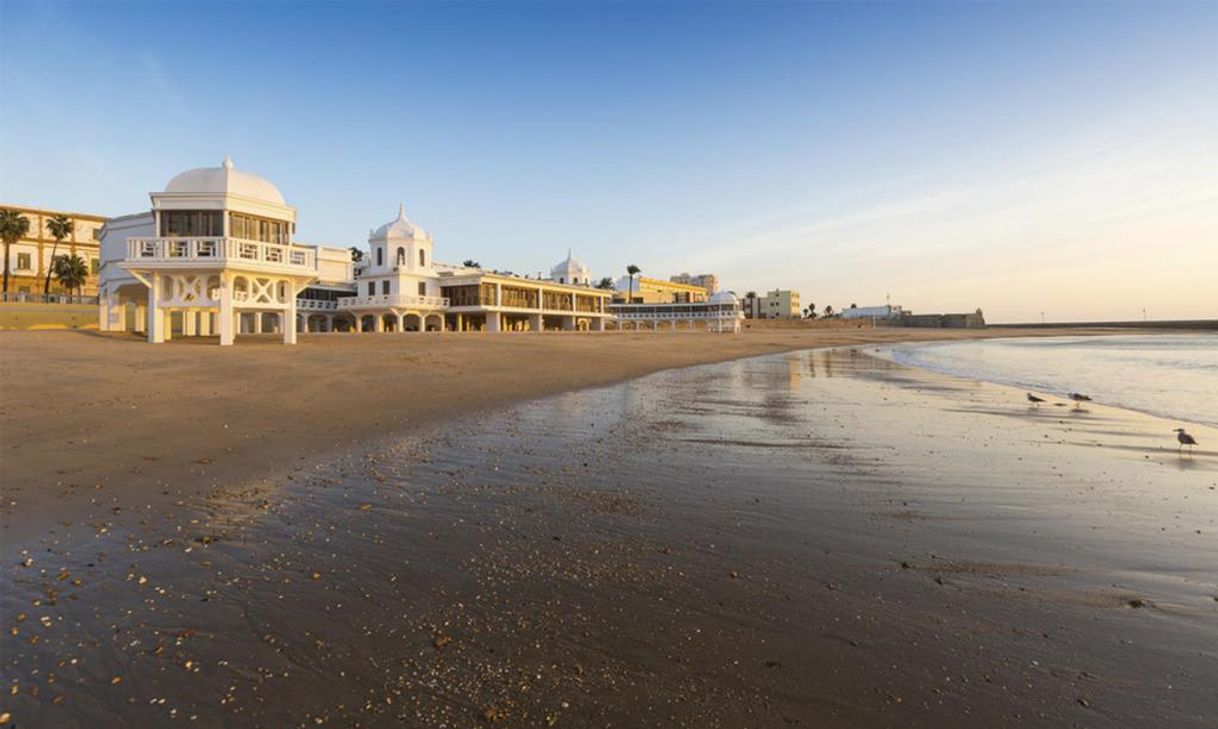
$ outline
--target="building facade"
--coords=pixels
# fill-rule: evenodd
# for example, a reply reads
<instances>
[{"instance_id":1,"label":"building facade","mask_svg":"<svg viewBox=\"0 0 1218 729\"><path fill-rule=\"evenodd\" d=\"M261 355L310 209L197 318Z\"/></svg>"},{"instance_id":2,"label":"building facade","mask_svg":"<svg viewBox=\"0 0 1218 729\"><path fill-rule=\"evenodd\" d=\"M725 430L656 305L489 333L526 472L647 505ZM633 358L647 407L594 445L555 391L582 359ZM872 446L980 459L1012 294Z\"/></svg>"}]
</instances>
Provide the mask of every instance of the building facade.
<instances>
[{"instance_id":1,"label":"building facade","mask_svg":"<svg viewBox=\"0 0 1218 729\"><path fill-rule=\"evenodd\" d=\"M744 301L745 317L753 319L800 319L802 315L799 292L795 290L772 290L761 296L746 297Z\"/></svg>"},{"instance_id":2,"label":"building facade","mask_svg":"<svg viewBox=\"0 0 1218 729\"><path fill-rule=\"evenodd\" d=\"M10 298L20 300L26 296L43 294L46 275L52 264L53 256L77 255L85 262L89 274L80 293L86 296L97 296L100 270L100 231L106 221L105 216L75 212L10 205L0 205L3 209L15 211L30 221L29 230L26 236L12 245L10 251ZM57 244L48 227L48 222L58 214L67 217L73 224L72 234ZM50 286L50 293L66 293L52 275Z\"/></svg>"},{"instance_id":3,"label":"building facade","mask_svg":"<svg viewBox=\"0 0 1218 729\"><path fill-rule=\"evenodd\" d=\"M218 336L221 345L231 345L239 333L282 335L284 343L295 343L298 331L489 331L604 330L611 292L591 288L589 271L570 256L555 268L567 282L531 279L435 262L433 238L408 218L402 206L397 217L369 235L370 258L357 268L348 248L295 243L296 211L268 180L237 169L227 157L221 167L193 169L173 177L163 191L150 193L151 210L111 219L102 229L99 304L102 330L143 332L154 344L178 336Z\"/></svg>"},{"instance_id":4,"label":"building facade","mask_svg":"<svg viewBox=\"0 0 1218 729\"><path fill-rule=\"evenodd\" d=\"M295 343L297 331L297 296L317 281L351 281L350 253L346 250L294 244L296 209L285 202L278 189L266 179L237 169L227 157L220 167L192 169L172 178L163 191L150 193L151 210L109 220L101 233L100 324L103 331L144 331L149 341L157 344L175 336L218 336L221 345L232 345L238 332L258 333L273 331L282 335L284 343Z\"/></svg>"},{"instance_id":5,"label":"building facade","mask_svg":"<svg viewBox=\"0 0 1218 729\"><path fill-rule=\"evenodd\" d=\"M617 290L613 295L613 302L621 303L649 304L706 302L710 296L704 287L642 276L620 278L616 285Z\"/></svg>"},{"instance_id":6,"label":"building facade","mask_svg":"<svg viewBox=\"0 0 1218 729\"><path fill-rule=\"evenodd\" d=\"M857 319L894 320L908 314L900 306L894 305L880 305L882 306L850 307L840 312L841 319Z\"/></svg>"},{"instance_id":7,"label":"building facade","mask_svg":"<svg viewBox=\"0 0 1218 729\"><path fill-rule=\"evenodd\" d=\"M739 333L744 315L739 299L731 292L725 291L700 301L677 301L645 304L620 302L611 304L609 309L615 318L614 326L620 330L644 330L660 331L667 328L673 331L696 331L700 329L708 332L723 333Z\"/></svg>"},{"instance_id":8,"label":"building facade","mask_svg":"<svg viewBox=\"0 0 1218 729\"><path fill-rule=\"evenodd\" d=\"M710 273L692 275L686 272L669 277L671 282L680 283L693 286L698 286L704 288L711 297L719 291L719 283L717 275Z\"/></svg>"}]
</instances>

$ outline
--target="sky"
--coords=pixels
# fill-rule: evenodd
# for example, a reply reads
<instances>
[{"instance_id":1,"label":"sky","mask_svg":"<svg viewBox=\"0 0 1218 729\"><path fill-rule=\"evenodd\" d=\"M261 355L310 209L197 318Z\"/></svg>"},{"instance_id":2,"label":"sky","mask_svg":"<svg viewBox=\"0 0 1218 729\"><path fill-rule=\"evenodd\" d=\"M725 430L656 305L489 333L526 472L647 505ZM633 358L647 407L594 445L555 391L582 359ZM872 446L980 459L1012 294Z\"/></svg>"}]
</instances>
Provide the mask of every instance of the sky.
<instances>
[{"instance_id":1,"label":"sky","mask_svg":"<svg viewBox=\"0 0 1218 729\"><path fill-rule=\"evenodd\" d=\"M793 287L818 308L893 303L920 313L982 309L992 322L1218 318L1218 3L802 3L586 2L470 3L29 3L0 0L0 202L114 215L148 210L148 195L184 169L217 165L230 154L237 167L271 179L298 210L298 241L365 246L368 231L395 217L398 204L435 237L437 259L537 275L573 251L596 276L620 277L631 263L650 276L711 272L736 293Z\"/></svg>"}]
</instances>

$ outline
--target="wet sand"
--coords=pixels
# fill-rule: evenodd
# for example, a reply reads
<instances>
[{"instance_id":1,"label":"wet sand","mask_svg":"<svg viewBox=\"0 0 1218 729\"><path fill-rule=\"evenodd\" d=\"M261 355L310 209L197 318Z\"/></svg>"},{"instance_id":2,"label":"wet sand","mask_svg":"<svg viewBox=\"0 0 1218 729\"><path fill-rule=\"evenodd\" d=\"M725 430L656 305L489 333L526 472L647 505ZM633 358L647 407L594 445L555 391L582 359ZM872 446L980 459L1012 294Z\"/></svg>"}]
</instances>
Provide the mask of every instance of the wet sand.
<instances>
[{"instance_id":1,"label":"wet sand","mask_svg":"<svg viewBox=\"0 0 1218 729\"><path fill-rule=\"evenodd\" d=\"M1218 711L1218 451L1218 430L1193 428L1205 449L1179 456L1166 421L1111 408L1026 407L1022 392L898 367L856 351L795 353L658 373L641 379L488 410L370 442L324 463L298 464L267 484L229 484L158 507L115 506L85 522L61 524L3 565L4 682L14 689L0 705L26 726L470 726L1211 726Z\"/></svg>"},{"instance_id":2,"label":"wet sand","mask_svg":"<svg viewBox=\"0 0 1218 729\"><path fill-rule=\"evenodd\" d=\"M296 347L283 347L276 336L242 337L236 347L219 348L213 340L182 340L152 347L138 337L82 332L0 332L0 546L11 548L63 519L90 519L106 507L158 507L223 486L273 475L385 434L406 431L447 418L582 387L610 384L659 370L779 351L854 343L1024 335L1020 330L817 330L752 331L738 336L697 334L446 334L304 335Z\"/></svg>"}]
</instances>

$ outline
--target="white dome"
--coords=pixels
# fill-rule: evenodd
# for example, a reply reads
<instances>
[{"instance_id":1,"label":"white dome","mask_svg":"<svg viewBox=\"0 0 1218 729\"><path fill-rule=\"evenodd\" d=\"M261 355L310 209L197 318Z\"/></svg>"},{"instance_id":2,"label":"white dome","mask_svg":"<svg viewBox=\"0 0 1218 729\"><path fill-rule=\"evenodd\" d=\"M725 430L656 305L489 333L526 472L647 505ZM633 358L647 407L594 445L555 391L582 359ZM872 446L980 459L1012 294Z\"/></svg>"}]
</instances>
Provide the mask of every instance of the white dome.
<instances>
[{"instance_id":1,"label":"white dome","mask_svg":"<svg viewBox=\"0 0 1218 729\"><path fill-rule=\"evenodd\" d=\"M715 294L708 300L713 304L734 304L738 303L738 298L730 291L722 291Z\"/></svg>"},{"instance_id":2,"label":"white dome","mask_svg":"<svg viewBox=\"0 0 1218 729\"><path fill-rule=\"evenodd\" d=\"M570 248L567 258L551 268L551 280L567 283L589 284L590 269L581 262L573 258Z\"/></svg>"},{"instance_id":3,"label":"white dome","mask_svg":"<svg viewBox=\"0 0 1218 729\"><path fill-rule=\"evenodd\" d=\"M194 169L183 172L175 176L167 183L164 192L168 193L211 194L229 194L274 203L278 205L286 205L285 201L277 187L266 179L234 168L231 159L226 157L221 166Z\"/></svg>"},{"instance_id":4,"label":"white dome","mask_svg":"<svg viewBox=\"0 0 1218 729\"><path fill-rule=\"evenodd\" d=\"M412 222L405 214L404 205L400 205L398 217L374 231L371 237L378 239L395 238L418 239L425 239L429 236L423 229Z\"/></svg>"}]
</instances>

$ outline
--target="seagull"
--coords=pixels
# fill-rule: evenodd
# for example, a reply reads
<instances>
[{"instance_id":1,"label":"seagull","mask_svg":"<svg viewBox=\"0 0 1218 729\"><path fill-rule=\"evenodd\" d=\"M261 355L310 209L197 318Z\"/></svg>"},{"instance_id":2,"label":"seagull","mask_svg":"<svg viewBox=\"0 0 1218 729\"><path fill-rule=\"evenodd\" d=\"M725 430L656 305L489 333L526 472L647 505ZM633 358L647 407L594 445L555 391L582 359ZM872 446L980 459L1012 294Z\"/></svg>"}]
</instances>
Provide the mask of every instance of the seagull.
<instances>
[{"instance_id":1,"label":"seagull","mask_svg":"<svg viewBox=\"0 0 1218 729\"><path fill-rule=\"evenodd\" d=\"M1040 403L1045 402L1045 400L1030 393L1026 393L1027 401L1031 402L1033 407L1039 408Z\"/></svg>"},{"instance_id":2,"label":"seagull","mask_svg":"<svg viewBox=\"0 0 1218 729\"><path fill-rule=\"evenodd\" d=\"M1093 399L1084 394L1076 392L1072 392L1067 396L1075 402L1075 408L1078 409L1081 407L1081 403L1085 402L1089 402Z\"/></svg>"},{"instance_id":3,"label":"seagull","mask_svg":"<svg viewBox=\"0 0 1218 729\"><path fill-rule=\"evenodd\" d=\"M1177 428L1173 431L1177 433L1177 439L1179 443L1178 451L1182 449L1184 445L1188 445L1190 449L1190 454L1191 454L1193 446L1197 445L1198 443L1194 437L1186 432L1183 428Z\"/></svg>"}]
</instances>

